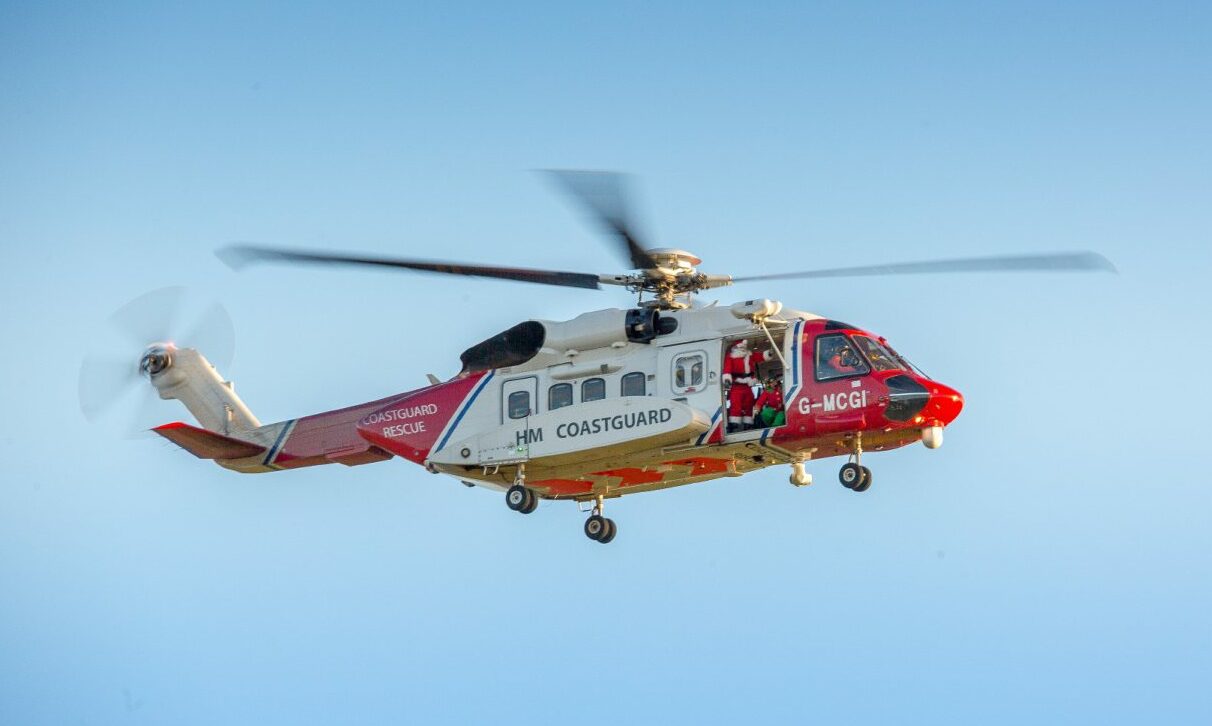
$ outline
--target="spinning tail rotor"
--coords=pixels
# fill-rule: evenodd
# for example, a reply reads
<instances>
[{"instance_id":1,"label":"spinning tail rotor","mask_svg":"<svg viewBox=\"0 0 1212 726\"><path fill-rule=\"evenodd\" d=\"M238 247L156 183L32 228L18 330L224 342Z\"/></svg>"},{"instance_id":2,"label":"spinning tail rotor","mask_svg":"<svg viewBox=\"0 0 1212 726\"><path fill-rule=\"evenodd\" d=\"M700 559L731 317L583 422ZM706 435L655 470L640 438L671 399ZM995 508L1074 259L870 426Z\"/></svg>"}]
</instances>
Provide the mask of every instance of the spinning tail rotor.
<instances>
[{"instance_id":1,"label":"spinning tail rotor","mask_svg":"<svg viewBox=\"0 0 1212 726\"><path fill-rule=\"evenodd\" d=\"M147 293L129 302L109 317L101 352L88 355L81 365L78 394L81 410L87 420L94 423L116 422L128 434L136 434L151 422L157 393L148 380L172 368L181 348L203 349L220 370L228 368L234 354L234 329L230 316L220 303L200 306L193 302L184 287L167 287Z\"/></svg>"}]
</instances>

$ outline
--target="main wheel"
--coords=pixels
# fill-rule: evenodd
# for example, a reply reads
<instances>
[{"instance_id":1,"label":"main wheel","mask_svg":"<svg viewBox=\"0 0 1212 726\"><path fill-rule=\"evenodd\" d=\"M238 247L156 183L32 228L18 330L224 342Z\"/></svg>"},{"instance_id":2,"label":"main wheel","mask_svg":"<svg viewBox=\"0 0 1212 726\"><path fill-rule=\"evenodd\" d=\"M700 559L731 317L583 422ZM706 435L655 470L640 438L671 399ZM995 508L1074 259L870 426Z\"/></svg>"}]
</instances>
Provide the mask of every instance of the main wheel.
<instances>
[{"instance_id":1,"label":"main wheel","mask_svg":"<svg viewBox=\"0 0 1212 726\"><path fill-rule=\"evenodd\" d=\"M613 519L606 518L605 522L607 526L606 532L597 540L602 544L606 544L612 541L615 537L617 533L617 527Z\"/></svg>"},{"instance_id":2,"label":"main wheel","mask_svg":"<svg viewBox=\"0 0 1212 726\"><path fill-rule=\"evenodd\" d=\"M840 468L839 475L839 479L842 485L849 489L855 489L862 483L864 476L862 467L855 463L847 463Z\"/></svg>"},{"instance_id":3,"label":"main wheel","mask_svg":"<svg viewBox=\"0 0 1212 726\"><path fill-rule=\"evenodd\" d=\"M532 496L526 488L516 483L508 489L506 493L506 503L509 508L514 511L523 512L526 506L530 503Z\"/></svg>"},{"instance_id":4,"label":"main wheel","mask_svg":"<svg viewBox=\"0 0 1212 726\"><path fill-rule=\"evenodd\" d=\"M863 466L861 467L862 473L862 480L859 485L855 486L854 490L858 492L864 492L868 490L872 483L872 474L869 468Z\"/></svg>"},{"instance_id":5,"label":"main wheel","mask_svg":"<svg viewBox=\"0 0 1212 726\"><path fill-rule=\"evenodd\" d=\"M587 537L596 541L602 541L603 537L608 533L608 520L601 516L595 514L587 519L584 526L584 531Z\"/></svg>"},{"instance_id":6,"label":"main wheel","mask_svg":"<svg viewBox=\"0 0 1212 726\"><path fill-rule=\"evenodd\" d=\"M527 499L525 506L521 509L519 511L524 514L529 514L534 512L537 508L539 504L539 496L535 491L526 488Z\"/></svg>"}]
</instances>

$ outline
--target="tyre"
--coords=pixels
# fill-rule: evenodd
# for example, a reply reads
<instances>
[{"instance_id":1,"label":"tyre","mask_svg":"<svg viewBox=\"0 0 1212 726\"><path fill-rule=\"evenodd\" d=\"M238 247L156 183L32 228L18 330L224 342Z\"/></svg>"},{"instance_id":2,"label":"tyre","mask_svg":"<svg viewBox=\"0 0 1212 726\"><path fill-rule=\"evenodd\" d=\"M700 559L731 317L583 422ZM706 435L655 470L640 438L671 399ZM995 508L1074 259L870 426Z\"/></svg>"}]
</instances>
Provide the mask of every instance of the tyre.
<instances>
[{"instance_id":1,"label":"tyre","mask_svg":"<svg viewBox=\"0 0 1212 726\"><path fill-rule=\"evenodd\" d=\"M860 484L855 487L855 491L864 492L868 490L872 483L872 474L869 468L862 466L862 480Z\"/></svg>"},{"instance_id":2,"label":"tyre","mask_svg":"<svg viewBox=\"0 0 1212 726\"><path fill-rule=\"evenodd\" d=\"M529 514L534 512L537 508L539 504L539 496L534 490L526 489L527 497L527 501L524 507L518 511L524 514Z\"/></svg>"},{"instance_id":3,"label":"tyre","mask_svg":"<svg viewBox=\"0 0 1212 726\"><path fill-rule=\"evenodd\" d=\"M839 480L843 486L849 489L854 489L863 482L863 468L854 463L847 463L840 468L839 475Z\"/></svg>"},{"instance_id":4,"label":"tyre","mask_svg":"<svg viewBox=\"0 0 1212 726\"><path fill-rule=\"evenodd\" d=\"M607 520L599 515L593 515L585 521L584 529L586 536L595 541L601 541L607 532Z\"/></svg>"},{"instance_id":5,"label":"tyre","mask_svg":"<svg viewBox=\"0 0 1212 726\"><path fill-rule=\"evenodd\" d=\"M515 484L508 489L506 493L506 504L511 510L521 512L529 502L531 497L527 489L521 485Z\"/></svg>"},{"instance_id":6,"label":"tyre","mask_svg":"<svg viewBox=\"0 0 1212 726\"><path fill-rule=\"evenodd\" d=\"M612 519L605 519L606 527L605 533L597 540L603 544L611 543L617 534L617 527L615 523Z\"/></svg>"}]
</instances>

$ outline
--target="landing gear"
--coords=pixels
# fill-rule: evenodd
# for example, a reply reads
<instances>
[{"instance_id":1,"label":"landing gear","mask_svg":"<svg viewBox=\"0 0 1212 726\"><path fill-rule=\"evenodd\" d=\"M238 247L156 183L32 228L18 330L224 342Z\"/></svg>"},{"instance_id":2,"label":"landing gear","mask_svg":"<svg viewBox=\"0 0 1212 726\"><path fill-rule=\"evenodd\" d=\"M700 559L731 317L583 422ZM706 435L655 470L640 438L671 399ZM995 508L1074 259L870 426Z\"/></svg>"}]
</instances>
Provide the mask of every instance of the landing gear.
<instances>
[{"instance_id":1,"label":"landing gear","mask_svg":"<svg viewBox=\"0 0 1212 726\"><path fill-rule=\"evenodd\" d=\"M587 519L584 526L584 530L587 537L604 544L612 541L617 531L614 521L596 514Z\"/></svg>"},{"instance_id":2,"label":"landing gear","mask_svg":"<svg viewBox=\"0 0 1212 726\"><path fill-rule=\"evenodd\" d=\"M604 509L604 498L599 496L592 514L585 522L584 529L586 536L595 541L606 544L612 541L617 533L617 527L614 521L601 515Z\"/></svg>"},{"instance_id":3,"label":"landing gear","mask_svg":"<svg viewBox=\"0 0 1212 726\"><path fill-rule=\"evenodd\" d=\"M506 491L506 504L511 510L526 514L530 514L537 509L539 498L535 492L525 486L525 478L524 465L519 465L514 484Z\"/></svg>"},{"instance_id":4,"label":"landing gear","mask_svg":"<svg viewBox=\"0 0 1212 726\"><path fill-rule=\"evenodd\" d=\"M515 484L508 489L506 493L506 504L511 510L526 514L532 513L537 509L539 497L533 491L519 484Z\"/></svg>"},{"instance_id":5,"label":"landing gear","mask_svg":"<svg viewBox=\"0 0 1212 726\"><path fill-rule=\"evenodd\" d=\"M842 466L839 472L839 479L843 486L858 492L863 492L870 488L872 480L872 473L867 467L851 462Z\"/></svg>"},{"instance_id":6,"label":"landing gear","mask_svg":"<svg viewBox=\"0 0 1212 726\"><path fill-rule=\"evenodd\" d=\"M855 463L851 462L842 466L839 472L839 479L842 485L849 489L855 489L863 483L864 476L863 467Z\"/></svg>"},{"instance_id":7,"label":"landing gear","mask_svg":"<svg viewBox=\"0 0 1212 726\"><path fill-rule=\"evenodd\" d=\"M842 466L839 472L839 479L842 485L857 492L865 492L870 488L872 481L872 475L871 470L861 464L862 448L861 435L855 440L855 452L852 456L852 461Z\"/></svg>"}]
</instances>

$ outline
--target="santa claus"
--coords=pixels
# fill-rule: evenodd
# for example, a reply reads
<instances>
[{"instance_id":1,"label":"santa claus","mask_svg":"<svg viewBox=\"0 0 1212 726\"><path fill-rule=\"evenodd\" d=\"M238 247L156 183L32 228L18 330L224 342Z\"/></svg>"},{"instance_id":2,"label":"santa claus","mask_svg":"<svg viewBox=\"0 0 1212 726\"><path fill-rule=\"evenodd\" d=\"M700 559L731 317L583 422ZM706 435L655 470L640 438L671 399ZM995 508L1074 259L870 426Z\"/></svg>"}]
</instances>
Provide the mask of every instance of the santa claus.
<instances>
[{"instance_id":1,"label":"santa claus","mask_svg":"<svg viewBox=\"0 0 1212 726\"><path fill-rule=\"evenodd\" d=\"M752 387L758 383L757 374L757 367L760 363L772 360L775 356L773 351L751 351L747 340L740 340L732 345L724 361L722 381L727 390L728 399L727 412L728 427L730 431L752 427L755 399Z\"/></svg>"}]
</instances>

